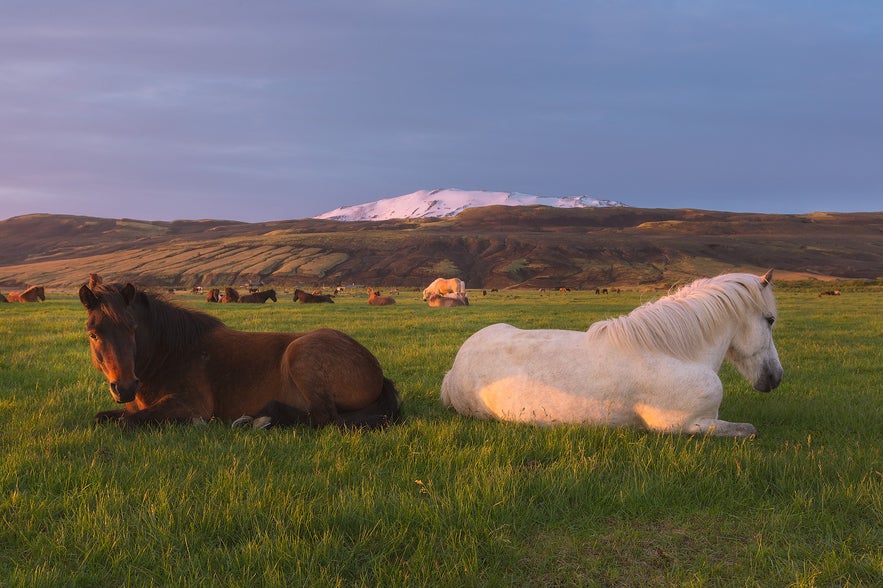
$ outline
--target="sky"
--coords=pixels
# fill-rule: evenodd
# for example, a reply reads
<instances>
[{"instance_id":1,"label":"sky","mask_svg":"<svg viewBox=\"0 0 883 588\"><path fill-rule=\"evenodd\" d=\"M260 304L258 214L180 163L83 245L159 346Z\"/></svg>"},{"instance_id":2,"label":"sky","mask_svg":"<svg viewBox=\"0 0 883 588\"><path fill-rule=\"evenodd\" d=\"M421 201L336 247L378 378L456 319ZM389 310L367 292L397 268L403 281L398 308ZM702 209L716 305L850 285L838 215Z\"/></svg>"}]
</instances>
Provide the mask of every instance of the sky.
<instances>
[{"instance_id":1,"label":"sky","mask_svg":"<svg viewBox=\"0 0 883 588\"><path fill-rule=\"evenodd\" d=\"M223 219L256 222L310 217L332 209L435 188L510 191L549 197L584 195L621 201L633 206L776 213L883 211L883 2L847 0L571 0L323 0L319 2L198 0L0 0L0 219L36 212L148 220Z\"/></svg>"}]
</instances>

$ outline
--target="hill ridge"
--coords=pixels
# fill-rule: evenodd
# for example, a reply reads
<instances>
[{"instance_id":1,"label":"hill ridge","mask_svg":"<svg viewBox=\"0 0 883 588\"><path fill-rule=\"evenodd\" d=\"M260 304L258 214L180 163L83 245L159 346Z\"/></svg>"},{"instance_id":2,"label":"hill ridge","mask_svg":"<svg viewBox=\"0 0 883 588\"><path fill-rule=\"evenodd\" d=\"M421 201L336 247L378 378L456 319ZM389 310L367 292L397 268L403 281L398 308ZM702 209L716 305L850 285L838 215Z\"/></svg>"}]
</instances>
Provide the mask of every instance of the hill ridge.
<instances>
[{"instance_id":1,"label":"hill ridge","mask_svg":"<svg viewBox=\"0 0 883 588\"><path fill-rule=\"evenodd\" d=\"M794 275L851 278L878 278L883 271L883 213L815 213L798 215L735 213L690 209L592 208L564 209L536 206L469 208L453 218L349 222L309 219L252 223L218 220L148 221L57 215L29 215L0 221L0 291L38 284L53 288L73 288L83 283L92 271L117 279L158 286L233 285L257 279L276 285L327 285L361 283L383 286L418 287L441 275L458 275L472 288L540 287L659 286L728 271L763 271L771 267Z\"/></svg>"}]
</instances>

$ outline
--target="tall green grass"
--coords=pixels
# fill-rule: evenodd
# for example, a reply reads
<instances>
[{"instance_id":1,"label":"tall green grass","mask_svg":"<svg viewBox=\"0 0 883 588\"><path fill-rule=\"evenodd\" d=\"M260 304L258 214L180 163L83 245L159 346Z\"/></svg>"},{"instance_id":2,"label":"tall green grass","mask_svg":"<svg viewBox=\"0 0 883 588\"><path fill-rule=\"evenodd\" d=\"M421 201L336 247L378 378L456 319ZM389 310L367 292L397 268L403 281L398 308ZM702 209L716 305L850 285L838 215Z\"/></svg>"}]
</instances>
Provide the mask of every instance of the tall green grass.
<instances>
[{"instance_id":1,"label":"tall green grass","mask_svg":"<svg viewBox=\"0 0 883 588\"><path fill-rule=\"evenodd\" d=\"M287 295L274 305L210 305L188 295L182 302L218 315L231 327L250 330L306 330L327 325L348 331L373 351L403 393L406 421L380 432L342 432L334 429L234 430L218 422L201 427L170 426L134 431L90 424L93 413L113 407L105 380L91 365L83 325L86 314L74 296L52 296L43 304L0 306L0 585L101 586L107 585L526 586L602 585L617 586L872 586L883 582L883 474L881 470L883 323L879 293L853 293L834 299L790 290L780 293L776 341L786 372L784 384L767 396L756 392L728 366L722 372L726 390L720 418L753 423L760 431L757 439L739 440L652 434L635 430L576 427L545 428L471 420L449 413L438 401L439 383L460 345L475 330L498 321L526 328L586 328L593 321L629 311L649 295L517 292L473 297L470 308L430 309L412 292L402 294L394 307L368 307L363 296L339 297L334 305L295 305Z\"/></svg>"}]
</instances>

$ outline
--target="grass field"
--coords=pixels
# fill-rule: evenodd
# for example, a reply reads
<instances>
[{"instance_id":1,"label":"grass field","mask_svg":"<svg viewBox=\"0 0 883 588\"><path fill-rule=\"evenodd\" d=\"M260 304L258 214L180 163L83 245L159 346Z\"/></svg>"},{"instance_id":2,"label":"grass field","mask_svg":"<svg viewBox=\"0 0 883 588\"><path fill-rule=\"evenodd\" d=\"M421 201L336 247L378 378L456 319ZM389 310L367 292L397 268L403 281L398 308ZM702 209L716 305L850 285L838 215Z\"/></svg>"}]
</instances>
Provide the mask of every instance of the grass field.
<instances>
[{"instance_id":1,"label":"grass field","mask_svg":"<svg viewBox=\"0 0 883 588\"><path fill-rule=\"evenodd\" d=\"M404 396L405 424L377 432L343 432L333 429L233 430L219 422L200 427L169 426L132 432L89 424L94 413L114 407L104 378L90 365L83 310L75 296L52 295L44 304L0 305L0 586L282 585L295 586L870 586L883 584L883 293L867 291L820 298L813 292L782 290L776 340L786 376L782 386L768 395L757 393L728 365L722 372L726 390L720 418L754 423L760 433L756 439L738 440L653 434L634 430L575 427L541 428L465 419L447 411L438 401L439 384L461 343L476 329L498 321L522 327L584 329L593 321L629 311L651 295L514 292L472 297L470 308L428 309L414 292L403 293L394 307L368 307L364 296L340 297L335 305L295 305L288 295L269 305L210 305L193 296L179 296L182 303L214 313L232 327L248 330L305 330L328 325L352 334L375 353Z\"/></svg>"}]
</instances>

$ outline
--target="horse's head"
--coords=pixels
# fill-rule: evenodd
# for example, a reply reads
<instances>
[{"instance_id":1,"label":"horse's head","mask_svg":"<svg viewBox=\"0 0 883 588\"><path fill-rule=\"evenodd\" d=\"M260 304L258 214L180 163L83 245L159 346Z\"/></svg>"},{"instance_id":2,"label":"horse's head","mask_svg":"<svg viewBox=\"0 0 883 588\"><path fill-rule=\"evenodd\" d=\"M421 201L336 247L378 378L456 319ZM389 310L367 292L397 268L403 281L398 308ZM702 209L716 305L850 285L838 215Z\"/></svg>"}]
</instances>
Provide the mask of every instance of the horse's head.
<instances>
[{"instance_id":1,"label":"horse's head","mask_svg":"<svg viewBox=\"0 0 883 588\"><path fill-rule=\"evenodd\" d=\"M135 295L135 288L130 283L123 286L103 286L92 288L84 284L79 291L80 300L88 312L86 327L90 342L90 346L93 363L107 378L113 398L117 403L126 403L134 400L140 383L135 373L135 358L136 344L135 340L136 324L130 307Z\"/></svg>"},{"instance_id":2,"label":"horse's head","mask_svg":"<svg viewBox=\"0 0 883 588\"><path fill-rule=\"evenodd\" d=\"M275 290L272 289L268 291L268 298L274 302L277 302L277 298L276 295Z\"/></svg>"},{"instance_id":3,"label":"horse's head","mask_svg":"<svg viewBox=\"0 0 883 588\"><path fill-rule=\"evenodd\" d=\"M45 290L43 286L40 286L35 289L36 297L41 301L45 301Z\"/></svg>"},{"instance_id":4,"label":"horse's head","mask_svg":"<svg viewBox=\"0 0 883 588\"><path fill-rule=\"evenodd\" d=\"M746 310L727 352L727 357L744 377L750 381L757 391L768 392L780 385L783 375L783 370L773 341L772 330L777 317L776 306L771 286L773 270L769 270L766 274L758 279L758 283L743 285L747 288L757 288L756 299L760 304L746 306Z\"/></svg>"}]
</instances>

